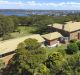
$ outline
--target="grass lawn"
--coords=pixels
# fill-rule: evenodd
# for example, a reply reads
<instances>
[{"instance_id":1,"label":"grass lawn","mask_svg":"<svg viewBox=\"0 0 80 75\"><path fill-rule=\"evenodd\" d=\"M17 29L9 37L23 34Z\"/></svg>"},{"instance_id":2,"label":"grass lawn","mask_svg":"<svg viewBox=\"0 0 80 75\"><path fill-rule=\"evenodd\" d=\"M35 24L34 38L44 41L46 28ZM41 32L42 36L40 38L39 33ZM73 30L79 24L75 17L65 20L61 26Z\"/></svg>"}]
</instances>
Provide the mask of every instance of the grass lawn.
<instances>
[{"instance_id":1,"label":"grass lawn","mask_svg":"<svg viewBox=\"0 0 80 75\"><path fill-rule=\"evenodd\" d=\"M25 36L33 34L34 31L35 33L36 29L35 27L22 26L19 26L18 28L20 31L20 33L18 32L11 33L11 35L13 38Z\"/></svg>"}]
</instances>

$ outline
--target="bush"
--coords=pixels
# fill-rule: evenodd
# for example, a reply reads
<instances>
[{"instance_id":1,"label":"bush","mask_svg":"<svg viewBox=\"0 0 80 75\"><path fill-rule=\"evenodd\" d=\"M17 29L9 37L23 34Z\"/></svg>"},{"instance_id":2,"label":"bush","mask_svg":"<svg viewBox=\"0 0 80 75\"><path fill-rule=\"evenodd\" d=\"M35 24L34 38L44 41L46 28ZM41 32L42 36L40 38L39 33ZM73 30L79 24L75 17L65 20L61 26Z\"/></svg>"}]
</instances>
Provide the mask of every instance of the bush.
<instances>
[{"instance_id":1,"label":"bush","mask_svg":"<svg viewBox=\"0 0 80 75\"><path fill-rule=\"evenodd\" d=\"M66 49L59 49L58 52L60 52L64 57L66 53L65 50Z\"/></svg>"},{"instance_id":2,"label":"bush","mask_svg":"<svg viewBox=\"0 0 80 75\"><path fill-rule=\"evenodd\" d=\"M76 43L77 40L75 39L71 40L70 39L70 43Z\"/></svg>"},{"instance_id":3,"label":"bush","mask_svg":"<svg viewBox=\"0 0 80 75\"><path fill-rule=\"evenodd\" d=\"M62 54L59 52L54 52L50 54L48 58L49 58L50 61L61 60L62 60Z\"/></svg>"},{"instance_id":4,"label":"bush","mask_svg":"<svg viewBox=\"0 0 80 75\"><path fill-rule=\"evenodd\" d=\"M35 39L34 39L28 38L30 39L26 39L24 42L26 46L26 49L30 50L34 50L40 48L41 46L40 42L39 44L38 41Z\"/></svg>"},{"instance_id":5,"label":"bush","mask_svg":"<svg viewBox=\"0 0 80 75\"><path fill-rule=\"evenodd\" d=\"M24 49L25 48L25 44L23 42L19 44L18 43L17 49Z\"/></svg>"},{"instance_id":6,"label":"bush","mask_svg":"<svg viewBox=\"0 0 80 75\"><path fill-rule=\"evenodd\" d=\"M6 34L5 36L4 34L2 40L7 40L12 38L10 34Z\"/></svg>"},{"instance_id":7,"label":"bush","mask_svg":"<svg viewBox=\"0 0 80 75\"><path fill-rule=\"evenodd\" d=\"M34 75L48 75L49 73L49 69L45 66L47 65L42 64L38 64L40 65L35 69Z\"/></svg>"},{"instance_id":8,"label":"bush","mask_svg":"<svg viewBox=\"0 0 80 75\"><path fill-rule=\"evenodd\" d=\"M80 51L80 41L77 42L77 44Z\"/></svg>"},{"instance_id":9,"label":"bush","mask_svg":"<svg viewBox=\"0 0 80 75\"><path fill-rule=\"evenodd\" d=\"M79 49L76 43L72 43L68 44L66 52L69 54L71 54L76 53Z\"/></svg>"},{"instance_id":10,"label":"bush","mask_svg":"<svg viewBox=\"0 0 80 75\"><path fill-rule=\"evenodd\" d=\"M1 74L5 71L2 70L5 68L5 63L1 58L0 61L0 75L3 75Z\"/></svg>"}]
</instances>

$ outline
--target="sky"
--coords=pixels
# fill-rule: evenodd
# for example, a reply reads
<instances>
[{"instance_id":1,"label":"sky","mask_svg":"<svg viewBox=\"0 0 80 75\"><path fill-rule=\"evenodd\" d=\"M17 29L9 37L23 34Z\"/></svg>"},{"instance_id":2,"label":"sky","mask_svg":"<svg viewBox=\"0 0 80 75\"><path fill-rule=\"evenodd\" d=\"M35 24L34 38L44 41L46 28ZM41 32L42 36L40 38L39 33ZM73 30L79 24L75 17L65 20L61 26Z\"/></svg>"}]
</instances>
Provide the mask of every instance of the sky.
<instances>
[{"instance_id":1,"label":"sky","mask_svg":"<svg viewBox=\"0 0 80 75\"><path fill-rule=\"evenodd\" d=\"M38 9L41 10L39 9L44 10L80 10L80 0L0 0L0 9L33 9L34 10Z\"/></svg>"}]
</instances>

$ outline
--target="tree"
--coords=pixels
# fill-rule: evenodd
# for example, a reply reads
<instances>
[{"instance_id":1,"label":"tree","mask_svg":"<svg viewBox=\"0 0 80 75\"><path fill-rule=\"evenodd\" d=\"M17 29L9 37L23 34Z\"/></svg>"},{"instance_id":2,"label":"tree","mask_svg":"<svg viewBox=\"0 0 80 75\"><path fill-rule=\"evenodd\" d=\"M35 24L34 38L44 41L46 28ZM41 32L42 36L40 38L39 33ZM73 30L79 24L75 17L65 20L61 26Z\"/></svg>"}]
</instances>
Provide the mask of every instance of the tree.
<instances>
[{"instance_id":1,"label":"tree","mask_svg":"<svg viewBox=\"0 0 80 75\"><path fill-rule=\"evenodd\" d=\"M69 71L70 73L69 75L79 75L80 74L80 53L75 54L72 56L71 57L67 58L67 64L66 64L66 67L68 67L69 69L65 68L66 71ZM70 69L70 71L69 70ZM70 71L71 71L71 72Z\"/></svg>"},{"instance_id":2,"label":"tree","mask_svg":"<svg viewBox=\"0 0 80 75\"><path fill-rule=\"evenodd\" d=\"M41 72L39 73L43 73L42 74L46 72L47 67L44 66L42 67L39 66L41 64L45 65L44 64L43 62L45 62L47 58L46 57L46 50L45 49L40 47L40 44L36 41L38 40L32 39L28 39L26 40L22 43L21 43L18 45L18 49L15 51L16 53L8 66L7 70L10 70L8 72L3 75L7 74L12 75L13 75L17 74L15 75L31 75L35 74L36 70L35 72L36 69L38 74L39 70L39 67L40 67Z\"/></svg>"},{"instance_id":3,"label":"tree","mask_svg":"<svg viewBox=\"0 0 80 75\"><path fill-rule=\"evenodd\" d=\"M34 24L37 28L37 33L42 34L50 32L50 30L48 26L46 25L53 24L54 23L53 18L52 16L42 15L44 16L37 16L36 18L37 22L36 20Z\"/></svg>"},{"instance_id":4,"label":"tree","mask_svg":"<svg viewBox=\"0 0 80 75\"><path fill-rule=\"evenodd\" d=\"M3 40L7 40L12 38L10 34L7 34L3 35L2 41Z\"/></svg>"},{"instance_id":5,"label":"tree","mask_svg":"<svg viewBox=\"0 0 80 75\"><path fill-rule=\"evenodd\" d=\"M77 44L80 51L80 41L77 42Z\"/></svg>"},{"instance_id":6,"label":"tree","mask_svg":"<svg viewBox=\"0 0 80 75\"><path fill-rule=\"evenodd\" d=\"M25 48L25 43L20 43L19 45L18 43L17 49L21 49Z\"/></svg>"},{"instance_id":7,"label":"tree","mask_svg":"<svg viewBox=\"0 0 80 75\"><path fill-rule=\"evenodd\" d=\"M66 52L67 50L67 53L71 54L76 53L79 49L76 43L72 43L68 44L67 48Z\"/></svg>"},{"instance_id":8,"label":"tree","mask_svg":"<svg viewBox=\"0 0 80 75\"><path fill-rule=\"evenodd\" d=\"M16 75L14 74L19 75L26 75L24 74L28 75L32 75L29 71L28 73L28 69L30 69L30 67L28 63L26 62L28 61L31 54L30 53L28 50L20 48L21 49L17 49L16 52L16 54L15 54L10 62L7 66L4 72L3 71L3 75L7 75L5 74L12 75Z\"/></svg>"},{"instance_id":9,"label":"tree","mask_svg":"<svg viewBox=\"0 0 80 75\"><path fill-rule=\"evenodd\" d=\"M5 63L3 62L4 61L0 59L0 75L2 75L3 71L3 70L5 67Z\"/></svg>"},{"instance_id":10,"label":"tree","mask_svg":"<svg viewBox=\"0 0 80 75\"><path fill-rule=\"evenodd\" d=\"M14 24L11 18L6 16L0 15L0 35L2 36L9 33L13 32L14 28Z\"/></svg>"},{"instance_id":11,"label":"tree","mask_svg":"<svg viewBox=\"0 0 80 75\"><path fill-rule=\"evenodd\" d=\"M51 53L48 57L48 60L46 62L47 67L49 68L51 73L55 75L57 75L61 70L62 72L62 67L63 65L66 61L63 57L61 53L59 52L55 52ZM60 74L62 75L62 73Z\"/></svg>"},{"instance_id":12,"label":"tree","mask_svg":"<svg viewBox=\"0 0 80 75\"><path fill-rule=\"evenodd\" d=\"M18 17L13 15L14 16L10 16L10 17L14 23L14 29L16 29L18 27L19 23L19 18Z\"/></svg>"},{"instance_id":13,"label":"tree","mask_svg":"<svg viewBox=\"0 0 80 75\"><path fill-rule=\"evenodd\" d=\"M37 73L45 73L47 69L48 68L44 66L40 67L39 65L43 63L45 60L46 62L46 53L44 49L36 50L28 51L30 50L19 48L21 49L16 50L16 54L10 64L9 66L8 64L7 73L3 74L6 75L4 74L12 75L16 75L14 74L19 75L32 75L36 73L36 69L37 71ZM39 68L41 71L42 72L39 72Z\"/></svg>"},{"instance_id":14,"label":"tree","mask_svg":"<svg viewBox=\"0 0 80 75\"><path fill-rule=\"evenodd\" d=\"M39 64L39 65L35 70L33 75L50 75L49 69L45 66L47 65L41 64Z\"/></svg>"},{"instance_id":15,"label":"tree","mask_svg":"<svg viewBox=\"0 0 80 75\"><path fill-rule=\"evenodd\" d=\"M70 39L70 43L76 43L78 41L75 39L71 40Z\"/></svg>"},{"instance_id":16,"label":"tree","mask_svg":"<svg viewBox=\"0 0 80 75\"><path fill-rule=\"evenodd\" d=\"M30 50L34 50L40 48L41 46L40 42L39 44L38 41L35 39L34 39L28 38L30 39L26 39L24 42L26 46L25 45L26 49Z\"/></svg>"}]
</instances>

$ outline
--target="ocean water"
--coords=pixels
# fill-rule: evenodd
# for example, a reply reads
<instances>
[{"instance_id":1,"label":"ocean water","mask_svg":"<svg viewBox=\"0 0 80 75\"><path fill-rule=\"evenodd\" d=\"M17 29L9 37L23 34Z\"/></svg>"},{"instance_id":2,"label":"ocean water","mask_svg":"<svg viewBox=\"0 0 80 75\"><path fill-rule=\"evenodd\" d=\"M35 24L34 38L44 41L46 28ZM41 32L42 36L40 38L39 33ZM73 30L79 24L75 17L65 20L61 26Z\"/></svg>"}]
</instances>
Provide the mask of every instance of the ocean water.
<instances>
[{"instance_id":1,"label":"ocean water","mask_svg":"<svg viewBox=\"0 0 80 75\"><path fill-rule=\"evenodd\" d=\"M30 16L28 14L19 12L0 12L0 14L9 16L13 15L20 16Z\"/></svg>"},{"instance_id":2,"label":"ocean water","mask_svg":"<svg viewBox=\"0 0 80 75\"><path fill-rule=\"evenodd\" d=\"M22 12L16 11L0 11L0 15L1 14L9 16L11 15L22 16L26 16L37 15L41 15L50 14L49 11L20 11Z\"/></svg>"}]
</instances>

